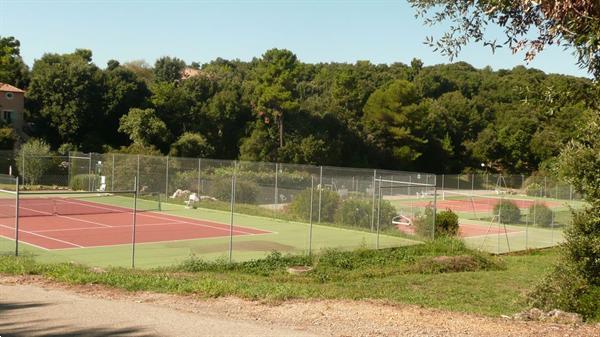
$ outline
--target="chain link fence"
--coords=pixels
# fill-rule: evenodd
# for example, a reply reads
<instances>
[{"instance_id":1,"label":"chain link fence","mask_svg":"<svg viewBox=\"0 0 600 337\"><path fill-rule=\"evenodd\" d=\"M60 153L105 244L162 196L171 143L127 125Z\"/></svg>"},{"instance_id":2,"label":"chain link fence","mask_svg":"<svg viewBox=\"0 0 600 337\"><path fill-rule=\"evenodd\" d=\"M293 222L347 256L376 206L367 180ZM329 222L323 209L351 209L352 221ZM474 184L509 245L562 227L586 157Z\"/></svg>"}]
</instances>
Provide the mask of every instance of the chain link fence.
<instances>
[{"instance_id":1,"label":"chain link fence","mask_svg":"<svg viewBox=\"0 0 600 337\"><path fill-rule=\"evenodd\" d=\"M138 267L163 266L181 262L191 256L207 260L220 259L236 261L263 257L275 251L282 253L309 254L325 249L384 248L415 244L435 237L436 217L440 211L450 210L459 215L459 234L469 246L495 253L551 246L561 242L563 228L570 222L571 210L584 207L580 196L568 185L546 176L536 176L484 174L436 175L426 173L319 166L109 153L103 154L71 152L68 156L34 156L16 157L7 153L0 170L20 175L23 190L59 190L98 193L138 190L140 207L149 211L140 214L135 260ZM64 218L56 224L56 231L44 235L74 243L84 249L52 249L31 245L26 249L36 256L93 264L126 266L130 264L131 228L124 219L103 218L95 215L84 219L75 216L75 225L60 226L68 221ZM113 236L99 235L99 242L79 242L81 236L95 236L99 226L108 232L115 230L113 223L123 225ZM123 207L129 212L132 197L121 196L100 201L112 207ZM1 234L0 247L11 247L10 236ZM510 209L519 213L507 220L505 212ZM8 213L1 221L5 227L12 221ZM1 202L9 204L15 199L6 194ZM79 227L92 232L83 235Z\"/></svg>"}]
</instances>

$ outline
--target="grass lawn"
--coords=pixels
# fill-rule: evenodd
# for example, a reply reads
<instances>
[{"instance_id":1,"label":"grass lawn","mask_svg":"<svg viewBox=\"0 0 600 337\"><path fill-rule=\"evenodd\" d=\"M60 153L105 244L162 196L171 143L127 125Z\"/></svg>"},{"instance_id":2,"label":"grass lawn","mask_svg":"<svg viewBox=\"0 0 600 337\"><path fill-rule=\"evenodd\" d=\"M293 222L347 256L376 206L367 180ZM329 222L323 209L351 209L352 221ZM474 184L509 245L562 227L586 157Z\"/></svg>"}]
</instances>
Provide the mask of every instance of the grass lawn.
<instances>
[{"instance_id":1,"label":"grass lawn","mask_svg":"<svg viewBox=\"0 0 600 337\"><path fill-rule=\"evenodd\" d=\"M149 291L186 294L195 294L205 297L212 297L232 295L253 299L276 301L296 298L303 299L321 298L336 299L379 299L397 303L407 303L451 310L489 315L511 314L526 309L526 295L545 275L557 258L557 250L553 249L499 257L495 257L469 250L463 243L451 240L441 240L424 244L378 250L361 249L349 252L329 250L311 258L304 256L284 256L273 253L265 259L230 264L223 262L209 262L191 259L179 266L158 269L134 270L123 268L110 268L101 273L95 272L82 265L70 264L45 264L29 258L0 257L0 274L23 275L31 274L40 275L62 282L77 284L101 284L133 291ZM285 271L288 265L312 265L314 270L304 275L290 275ZM453 256L457 259L447 263L437 262L435 256Z\"/></svg>"}]
</instances>

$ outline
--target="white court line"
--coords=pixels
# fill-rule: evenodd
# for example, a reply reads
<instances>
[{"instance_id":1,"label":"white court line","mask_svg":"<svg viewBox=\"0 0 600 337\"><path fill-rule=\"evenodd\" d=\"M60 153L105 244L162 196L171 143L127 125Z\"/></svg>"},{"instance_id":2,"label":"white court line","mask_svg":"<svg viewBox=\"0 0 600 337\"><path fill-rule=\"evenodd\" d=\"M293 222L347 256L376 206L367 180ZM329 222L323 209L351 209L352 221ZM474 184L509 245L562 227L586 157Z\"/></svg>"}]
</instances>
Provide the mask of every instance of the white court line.
<instances>
[{"instance_id":1,"label":"white court line","mask_svg":"<svg viewBox=\"0 0 600 337\"><path fill-rule=\"evenodd\" d=\"M220 235L222 236L217 236L194 238L179 239L167 240L156 241L140 242L136 242L136 246L141 245L148 245L164 243L179 242L185 241L206 240L213 240L227 238L230 236L226 235ZM88 246L82 247L82 249L99 248L107 247L126 246L131 246L132 242L127 242L129 243L118 244L96 245L92 246ZM280 234L277 232L267 232L265 233L256 233L246 234L246 237L251 236L258 236L265 235ZM59 250L63 250L80 249L75 247L70 247L66 248L61 248L51 249L52 251Z\"/></svg>"},{"instance_id":2,"label":"white court line","mask_svg":"<svg viewBox=\"0 0 600 337\"><path fill-rule=\"evenodd\" d=\"M26 241L23 241L19 240L19 245L22 244L26 244L44 250L49 251L52 250ZM0 235L0 237L7 239L14 242L15 240L16 239L12 238L2 235ZM72 247L70 248L65 248L68 249L78 249L80 248Z\"/></svg>"},{"instance_id":3,"label":"white court line","mask_svg":"<svg viewBox=\"0 0 600 337\"><path fill-rule=\"evenodd\" d=\"M71 228L55 229L41 230L37 230L36 233L56 232L65 231L89 230L96 229L102 229L104 228L94 227L81 227L79 228ZM158 223L152 224L136 225L136 227L142 227L163 226L173 225L177 223L168 222L170 223ZM132 225L123 225L121 226L110 226L105 228L131 228L134 226Z\"/></svg>"},{"instance_id":4,"label":"white court line","mask_svg":"<svg viewBox=\"0 0 600 337\"><path fill-rule=\"evenodd\" d=\"M40 234L38 234L34 232L27 231L25 230L19 229L19 232L27 233L32 235L42 237L51 240L67 244L77 247L82 248L84 248L85 247L74 243L63 240L50 237ZM0 226L5 227L10 229L11 228L3 225L0 225Z\"/></svg>"},{"instance_id":5,"label":"white court line","mask_svg":"<svg viewBox=\"0 0 600 337\"><path fill-rule=\"evenodd\" d=\"M69 219L71 220L85 222L97 225L104 227L110 228L115 227L120 227L118 226L113 226L97 222L91 221L92 220L87 220L76 218L71 217L63 215L56 215L56 216Z\"/></svg>"},{"instance_id":6,"label":"white court line","mask_svg":"<svg viewBox=\"0 0 600 337\"><path fill-rule=\"evenodd\" d=\"M182 221L178 220L170 219L158 216L155 216L147 214L139 214L137 215L160 219L163 220L170 220L176 223L184 224L188 224L201 227L207 227L220 230L229 232L232 229L228 228L223 228L214 226L207 224L198 224L186 221ZM243 234L255 234L257 233L248 232L246 231L233 229L233 232L235 232ZM222 224L225 226L229 226L230 225ZM265 230L260 230L263 231Z\"/></svg>"}]
</instances>

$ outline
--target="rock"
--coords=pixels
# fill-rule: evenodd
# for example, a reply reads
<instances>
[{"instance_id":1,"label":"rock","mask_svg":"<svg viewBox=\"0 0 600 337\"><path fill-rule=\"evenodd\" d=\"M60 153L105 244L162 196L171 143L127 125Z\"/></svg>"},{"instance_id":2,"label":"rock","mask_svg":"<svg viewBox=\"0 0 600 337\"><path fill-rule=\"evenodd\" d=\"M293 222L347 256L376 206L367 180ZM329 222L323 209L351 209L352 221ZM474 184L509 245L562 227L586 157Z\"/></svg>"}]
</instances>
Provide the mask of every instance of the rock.
<instances>
[{"instance_id":1,"label":"rock","mask_svg":"<svg viewBox=\"0 0 600 337\"><path fill-rule=\"evenodd\" d=\"M561 324L580 324L583 320L581 315L575 313L571 313L556 309L554 309L545 314L540 320L545 321Z\"/></svg>"},{"instance_id":2,"label":"rock","mask_svg":"<svg viewBox=\"0 0 600 337\"><path fill-rule=\"evenodd\" d=\"M530 321L539 321L550 322L560 324L579 324L583 322L582 316L575 313L571 313L556 309L546 312L536 308L533 308L528 310L514 315L513 319L517 320Z\"/></svg>"},{"instance_id":3,"label":"rock","mask_svg":"<svg viewBox=\"0 0 600 337\"><path fill-rule=\"evenodd\" d=\"M104 268L96 267L92 267L90 270L90 271L95 273L100 274L106 273L106 270L102 269Z\"/></svg>"},{"instance_id":4,"label":"rock","mask_svg":"<svg viewBox=\"0 0 600 337\"><path fill-rule=\"evenodd\" d=\"M303 274L309 272L313 269L313 267L307 266L294 266L287 268L287 272L291 274L296 275Z\"/></svg>"}]
</instances>

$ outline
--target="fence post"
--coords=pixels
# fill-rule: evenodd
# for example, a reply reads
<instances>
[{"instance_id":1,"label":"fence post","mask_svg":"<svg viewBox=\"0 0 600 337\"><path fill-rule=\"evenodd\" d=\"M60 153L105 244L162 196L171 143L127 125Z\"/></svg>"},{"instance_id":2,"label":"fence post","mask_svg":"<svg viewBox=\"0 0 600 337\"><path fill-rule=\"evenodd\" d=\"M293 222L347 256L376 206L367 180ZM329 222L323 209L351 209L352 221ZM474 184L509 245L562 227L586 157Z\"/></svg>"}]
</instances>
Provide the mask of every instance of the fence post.
<instances>
[{"instance_id":1,"label":"fence post","mask_svg":"<svg viewBox=\"0 0 600 337\"><path fill-rule=\"evenodd\" d=\"M23 181L21 182L24 186L26 182L25 171L26 173L25 162L25 153L23 150L22 155L22 171L23 171L21 175L22 175L22 179Z\"/></svg>"},{"instance_id":2,"label":"fence post","mask_svg":"<svg viewBox=\"0 0 600 337\"><path fill-rule=\"evenodd\" d=\"M229 244L229 248L228 246L229 251L228 253L229 259L229 263L233 262L232 261L233 238L234 213L235 196L236 186L236 177L237 163L238 162L234 161L234 168L232 176L231 194L230 215L230 221Z\"/></svg>"},{"instance_id":3,"label":"fence post","mask_svg":"<svg viewBox=\"0 0 600 337\"><path fill-rule=\"evenodd\" d=\"M445 174L442 174L441 192L442 194L442 200L445 200L444 188L445 180Z\"/></svg>"},{"instance_id":4,"label":"fence post","mask_svg":"<svg viewBox=\"0 0 600 337\"><path fill-rule=\"evenodd\" d=\"M435 239L436 220L437 208L437 187L435 184L434 188L434 192L433 211L433 221L432 228L433 226L432 235L432 239Z\"/></svg>"},{"instance_id":5,"label":"fence post","mask_svg":"<svg viewBox=\"0 0 600 337\"><path fill-rule=\"evenodd\" d=\"M474 191L474 174L471 174L471 190L473 194Z\"/></svg>"},{"instance_id":6,"label":"fence post","mask_svg":"<svg viewBox=\"0 0 600 337\"><path fill-rule=\"evenodd\" d=\"M137 158L137 163L136 176L138 180L138 184L139 186L140 176L140 156L138 153ZM160 200L160 196L159 194L159 198Z\"/></svg>"},{"instance_id":7,"label":"fence post","mask_svg":"<svg viewBox=\"0 0 600 337\"><path fill-rule=\"evenodd\" d=\"M88 191L92 191L92 180L91 176L92 170L91 171L92 163L92 155L91 151L88 155Z\"/></svg>"},{"instance_id":8,"label":"fence post","mask_svg":"<svg viewBox=\"0 0 600 337\"><path fill-rule=\"evenodd\" d=\"M573 189L571 184L569 184L569 200L572 201L573 201Z\"/></svg>"},{"instance_id":9,"label":"fence post","mask_svg":"<svg viewBox=\"0 0 600 337\"><path fill-rule=\"evenodd\" d=\"M15 256L19 256L19 202L20 198L19 187L19 178L17 175L16 179L15 184L16 191L15 210Z\"/></svg>"},{"instance_id":10,"label":"fence post","mask_svg":"<svg viewBox=\"0 0 600 337\"><path fill-rule=\"evenodd\" d=\"M372 193L372 204L371 223L371 231L372 233L374 229L375 219L375 210L376 190L376 168L373 172L373 176Z\"/></svg>"},{"instance_id":11,"label":"fence post","mask_svg":"<svg viewBox=\"0 0 600 337\"><path fill-rule=\"evenodd\" d=\"M274 198L275 206L273 210L273 217L276 218L276 214L278 210L278 198L279 200L278 193L278 163L275 163L275 179L274 194Z\"/></svg>"},{"instance_id":12,"label":"fence post","mask_svg":"<svg viewBox=\"0 0 600 337\"><path fill-rule=\"evenodd\" d=\"M322 186L323 180L322 182L323 174L323 166L320 166L320 170L319 187L319 196L318 219L318 223L322 222L321 221L321 214L322 198L322 194L323 184Z\"/></svg>"},{"instance_id":13,"label":"fence post","mask_svg":"<svg viewBox=\"0 0 600 337\"><path fill-rule=\"evenodd\" d=\"M114 191L114 179L115 161L115 156L113 152L112 157L112 162L111 179L111 192Z\"/></svg>"},{"instance_id":14,"label":"fence post","mask_svg":"<svg viewBox=\"0 0 600 337\"><path fill-rule=\"evenodd\" d=\"M381 180L379 181L378 192L378 198L377 217L377 222L376 231L377 229L376 236L376 249L379 249L379 241L380 223L380 219L381 211L380 213L381 203Z\"/></svg>"},{"instance_id":15,"label":"fence post","mask_svg":"<svg viewBox=\"0 0 600 337\"><path fill-rule=\"evenodd\" d=\"M168 199L169 194L168 190L169 180L169 156L167 156L166 159L166 169L165 186L165 195Z\"/></svg>"},{"instance_id":16,"label":"fence post","mask_svg":"<svg viewBox=\"0 0 600 337\"><path fill-rule=\"evenodd\" d=\"M137 208L138 186L138 176L134 177L134 202L133 206L132 233L132 259L131 263L132 269L135 268L135 257L136 235L136 230Z\"/></svg>"},{"instance_id":17,"label":"fence post","mask_svg":"<svg viewBox=\"0 0 600 337\"><path fill-rule=\"evenodd\" d=\"M201 177L200 173L202 170L202 159L200 158L198 158L198 197L203 194L200 191L200 180L202 179L202 175Z\"/></svg>"},{"instance_id":18,"label":"fence post","mask_svg":"<svg viewBox=\"0 0 600 337\"><path fill-rule=\"evenodd\" d=\"M314 177L315 176L311 175L311 187L310 202L309 223L309 242L308 255L311 256L312 250L312 244L313 224L313 210L314 196L313 198L314 192Z\"/></svg>"}]
</instances>

